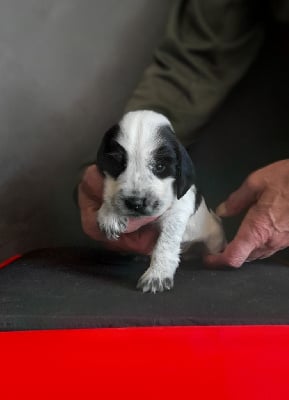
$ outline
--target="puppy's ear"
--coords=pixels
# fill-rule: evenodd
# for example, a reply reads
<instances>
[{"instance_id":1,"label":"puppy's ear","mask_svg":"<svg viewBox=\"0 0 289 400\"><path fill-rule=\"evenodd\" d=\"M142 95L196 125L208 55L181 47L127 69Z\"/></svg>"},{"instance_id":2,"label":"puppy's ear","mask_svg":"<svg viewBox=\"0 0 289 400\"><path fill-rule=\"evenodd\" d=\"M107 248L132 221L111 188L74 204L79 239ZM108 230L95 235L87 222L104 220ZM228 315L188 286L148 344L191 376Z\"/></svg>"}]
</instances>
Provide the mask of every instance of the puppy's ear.
<instances>
[{"instance_id":1,"label":"puppy's ear","mask_svg":"<svg viewBox=\"0 0 289 400\"><path fill-rule=\"evenodd\" d=\"M115 124L105 133L100 144L97 154L96 159L96 164L101 173L103 173L105 165L105 156L109 151L111 143L118 133L120 129L118 124Z\"/></svg>"},{"instance_id":2,"label":"puppy's ear","mask_svg":"<svg viewBox=\"0 0 289 400\"><path fill-rule=\"evenodd\" d=\"M195 180L195 169L192 161L187 151L183 145L176 139L176 152L177 158L176 175L175 188L176 186L177 199L180 199L190 188L194 184Z\"/></svg>"}]
</instances>

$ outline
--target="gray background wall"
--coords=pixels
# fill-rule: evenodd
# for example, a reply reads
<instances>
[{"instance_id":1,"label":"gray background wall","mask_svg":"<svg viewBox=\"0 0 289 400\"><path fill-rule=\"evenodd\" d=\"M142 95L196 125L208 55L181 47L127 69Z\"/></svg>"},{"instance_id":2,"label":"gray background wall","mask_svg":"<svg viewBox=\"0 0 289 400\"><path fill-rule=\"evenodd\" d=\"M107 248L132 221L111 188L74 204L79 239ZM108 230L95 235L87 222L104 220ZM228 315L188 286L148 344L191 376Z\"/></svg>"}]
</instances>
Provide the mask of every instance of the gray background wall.
<instances>
[{"instance_id":1,"label":"gray background wall","mask_svg":"<svg viewBox=\"0 0 289 400\"><path fill-rule=\"evenodd\" d=\"M72 205L72 189L80 164L94 157L101 136L105 129L120 116L124 105L146 65L150 62L152 51L163 32L170 0L0 0L0 260L17 253L40 247L86 243L86 239L81 232L77 210Z\"/></svg>"}]
</instances>

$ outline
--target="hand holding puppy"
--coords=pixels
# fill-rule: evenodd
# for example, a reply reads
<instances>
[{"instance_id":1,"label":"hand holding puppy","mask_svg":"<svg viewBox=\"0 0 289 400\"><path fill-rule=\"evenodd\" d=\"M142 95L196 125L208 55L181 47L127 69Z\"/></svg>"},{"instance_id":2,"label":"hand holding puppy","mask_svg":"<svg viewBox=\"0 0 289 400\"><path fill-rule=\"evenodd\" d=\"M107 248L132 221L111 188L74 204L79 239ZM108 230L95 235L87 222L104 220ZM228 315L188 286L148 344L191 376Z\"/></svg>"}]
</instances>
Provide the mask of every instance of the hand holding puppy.
<instances>
[{"instance_id":1,"label":"hand holding puppy","mask_svg":"<svg viewBox=\"0 0 289 400\"><path fill-rule=\"evenodd\" d=\"M218 207L217 214L222 217L227 217L237 215L243 210L248 208L248 211L235 237L227 246L221 254L206 256L205 261L211 266L227 265L234 267L239 267L245 262L269 257L276 252L289 246L289 159L274 163L256 171L247 178L238 190L231 194L227 200Z\"/></svg>"},{"instance_id":2,"label":"hand holding puppy","mask_svg":"<svg viewBox=\"0 0 289 400\"><path fill-rule=\"evenodd\" d=\"M156 243L158 235L158 231L157 227L151 224L146 226L156 218L152 217L146 217L135 219L130 219L128 225L126 232L120 236L119 240L115 241L108 240L104 234L100 230L96 220L97 210L101 207L103 190L103 177L100 173L95 165L90 165L85 171L78 188L78 201L80 209L82 226L85 233L91 238L97 241L100 241L109 249L117 251L138 253L145 254L150 254Z\"/></svg>"}]
</instances>

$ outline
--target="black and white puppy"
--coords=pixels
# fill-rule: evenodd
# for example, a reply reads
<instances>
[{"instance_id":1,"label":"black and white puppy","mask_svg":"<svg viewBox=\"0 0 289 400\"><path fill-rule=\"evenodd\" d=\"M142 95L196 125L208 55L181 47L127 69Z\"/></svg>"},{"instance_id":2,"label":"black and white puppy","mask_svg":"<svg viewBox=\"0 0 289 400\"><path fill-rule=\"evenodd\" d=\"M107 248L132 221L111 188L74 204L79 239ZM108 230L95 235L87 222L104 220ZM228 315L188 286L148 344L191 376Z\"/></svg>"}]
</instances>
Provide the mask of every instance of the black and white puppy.
<instances>
[{"instance_id":1,"label":"black and white puppy","mask_svg":"<svg viewBox=\"0 0 289 400\"><path fill-rule=\"evenodd\" d=\"M159 237L151 256L150 266L139 280L137 287L144 292L157 292L173 288L174 275L179 263L181 250L196 242L203 242L209 253L218 253L224 246L225 240L223 231L220 221L214 213L208 209L203 198L197 191L195 184L194 166L186 150L174 135L173 129L167 118L161 114L151 111L136 111L125 114L120 123L112 128L105 134L97 155L97 166L105 177L104 184L103 203L97 214L97 220L100 228L106 235L108 239L117 240L127 227L128 219L146 216L156 216L160 231Z\"/></svg>"}]
</instances>

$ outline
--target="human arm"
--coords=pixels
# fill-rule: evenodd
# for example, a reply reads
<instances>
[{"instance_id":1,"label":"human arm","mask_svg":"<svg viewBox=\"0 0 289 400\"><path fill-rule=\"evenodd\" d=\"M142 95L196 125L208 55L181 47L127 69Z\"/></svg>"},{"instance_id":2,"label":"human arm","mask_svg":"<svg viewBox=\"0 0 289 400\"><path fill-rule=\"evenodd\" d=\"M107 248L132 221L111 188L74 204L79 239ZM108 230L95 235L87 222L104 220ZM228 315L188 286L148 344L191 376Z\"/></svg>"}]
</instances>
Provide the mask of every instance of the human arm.
<instances>
[{"instance_id":1,"label":"human arm","mask_svg":"<svg viewBox=\"0 0 289 400\"><path fill-rule=\"evenodd\" d=\"M184 144L188 145L194 141L196 129L203 125L222 102L228 93L243 76L255 59L263 42L264 32L263 21L259 16L260 10L255 6L255 2L225 0L221 2L210 0L178 0L173 3L164 38L154 53L153 60L144 73L140 82L126 106L125 111L130 111L142 109L151 109L165 115L171 122L177 135Z\"/></svg>"}]
</instances>

